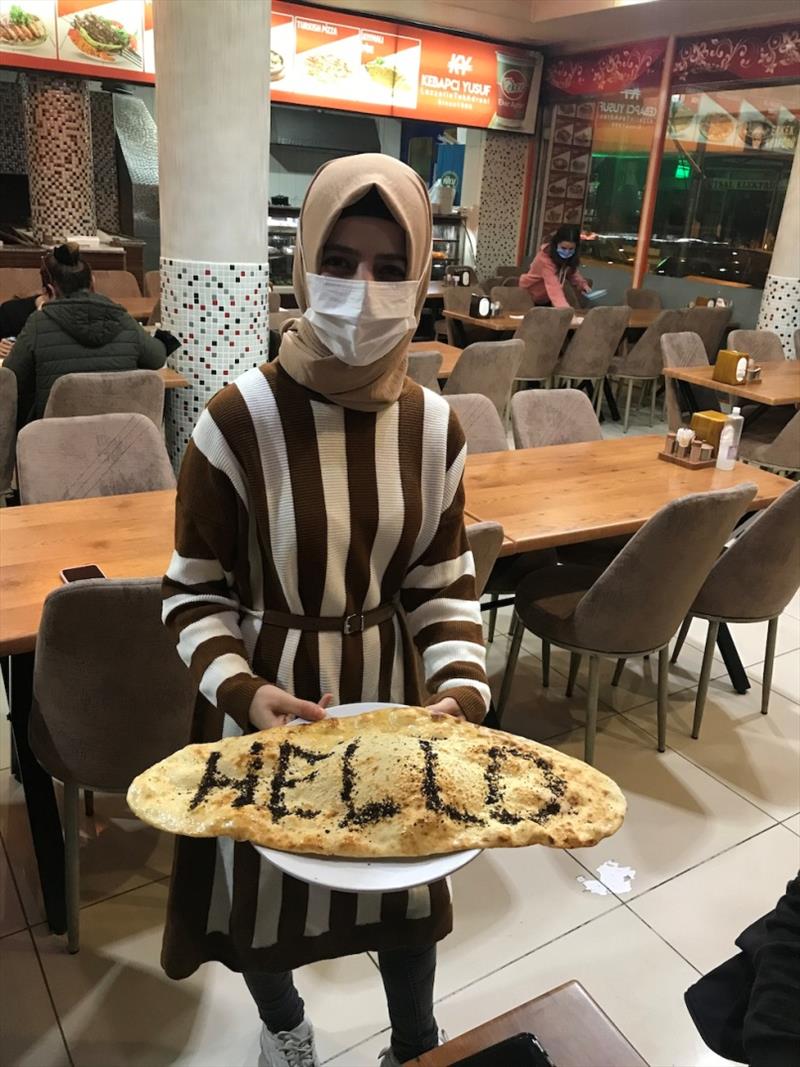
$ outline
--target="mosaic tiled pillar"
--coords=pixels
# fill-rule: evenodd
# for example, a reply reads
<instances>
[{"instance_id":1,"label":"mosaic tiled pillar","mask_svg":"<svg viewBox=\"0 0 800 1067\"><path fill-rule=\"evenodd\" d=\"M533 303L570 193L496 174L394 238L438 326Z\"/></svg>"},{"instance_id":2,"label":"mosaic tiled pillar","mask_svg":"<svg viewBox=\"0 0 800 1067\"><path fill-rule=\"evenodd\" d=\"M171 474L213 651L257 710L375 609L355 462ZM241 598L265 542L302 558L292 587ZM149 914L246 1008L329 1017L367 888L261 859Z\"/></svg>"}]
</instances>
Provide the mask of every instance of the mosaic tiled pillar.
<instances>
[{"instance_id":1,"label":"mosaic tiled pillar","mask_svg":"<svg viewBox=\"0 0 800 1067\"><path fill-rule=\"evenodd\" d=\"M768 275L764 289L757 326L761 329L770 329L780 336L786 358L797 358L795 347L795 333L800 330L800 141L795 153Z\"/></svg>"},{"instance_id":2,"label":"mosaic tiled pillar","mask_svg":"<svg viewBox=\"0 0 800 1067\"><path fill-rule=\"evenodd\" d=\"M525 135L488 130L483 157L483 171L480 185L476 256L476 271L481 279L495 274L497 266L517 264L519 235L523 212L523 199L530 138Z\"/></svg>"},{"instance_id":3,"label":"mosaic tiled pillar","mask_svg":"<svg viewBox=\"0 0 800 1067\"><path fill-rule=\"evenodd\" d=\"M209 397L246 370L266 360L268 351L267 232L269 137L269 71L263 57L269 53L270 6L267 0L225 0L225 18L220 20L218 0L154 0L155 44L159 80L156 98L159 145L159 196L161 231L161 323L182 341L170 361L189 381L189 388L169 390L166 409L167 442L174 465L178 466L195 423Z\"/></svg>"},{"instance_id":4,"label":"mosaic tiled pillar","mask_svg":"<svg viewBox=\"0 0 800 1067\"><path fill-rule=\"evenodd\" d=\"M30 192L33 237L43 244L53 244L71 235L92 235L96 233L96 220L89 94L86 81L51 75L27 74L22 76L26 150Z\"/></svg>"},{"instance_id":5,"label":"mosaic tiled pillar","mask_svg":"<svg viewBox=\"0 0 800 1067\"><path fill-rule=\"evenodd\" d=\"M109 92L91 92L90 96L92 141L93 149L93 168L97 223L100 228L110 233L116 234L120 232L119 209L119 195L116 156L116 139L114 121L113 98Z\"/></svg>"},{"instance_id":6,"label":"mosaic tiled pillar","mask_svg":"<svg viewBox=\"0 0 800 1067\"><path fill-rule=\"evenodd\" d=\"M26 165L22 111L21 91L18 82L0 82L0 174L9 175L25 175Z\"/></svg>"}]
</instances>

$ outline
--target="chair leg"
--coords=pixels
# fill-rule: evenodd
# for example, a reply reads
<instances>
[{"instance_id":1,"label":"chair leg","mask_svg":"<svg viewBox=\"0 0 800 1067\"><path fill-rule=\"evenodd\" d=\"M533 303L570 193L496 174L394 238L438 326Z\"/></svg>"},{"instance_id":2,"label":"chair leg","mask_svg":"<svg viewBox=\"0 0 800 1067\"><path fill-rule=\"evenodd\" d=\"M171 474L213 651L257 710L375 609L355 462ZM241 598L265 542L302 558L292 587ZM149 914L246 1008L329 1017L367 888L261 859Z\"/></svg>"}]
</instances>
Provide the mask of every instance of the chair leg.
<instances>
[{"instance_id":1,"label":"chair leg","mask_svg":"<svg viewBox=\"0 0 800 1067\"><path fill-rule=\"evenodd\" d=\"M709 625L698 684L696 696L694 718L691 738L698 739L707 695L713 657L719 626L719 621L711 621Z\"/></svg>"},{"instance_id":2,"label":"chair leg","mask_svg":"<svg viewBox=\"0 0 800 1067\"><path fill-rule=\"evenodd\" d=\"M568 679L565 695L569 698L573 696L574 687L580 667L582 657L579 653L572 652L570 655L570 661Z\"/></svg>"},{"instance_id":3,"label":"chair leg","mask_svg":"<svg viewBox=\"0 0 800 1067\"><path fill-rule=\"evenodd\" d=\"M658 671L657 725L658 744L658 752L665 752L665 747L668 705L668 682L669 660L669 648L666 646L659 650Z\"/></svg>"},{"instance_id":4,"label":"chair leg","mask_svg":"<svg viewBox=\"0 0 800 1067\"><path fill-rule=\"evenodd\" d=\"M548 688L550 681L550 672L551 646L549 641L542 639L542 682L543 688Z\"/></svg>"},{"instance_id":5,"label":"chair leg","mask_svg":"<svg viewBox=\"0 0 800 1067\"><path fill-rule=\"evenodd\" d=\"M671 663L675 664L690 629L692 619L692 615L687 615L681 625L671 657Z\"/></svg>"},{"instance_id":6,"label":"chair leg","mask_svg":"<svg viewBox=\"0 0 800 1067\"><path fill-rule=\"evenodd\" d=\"M65 880L67 923L67 939L68 951L73 954L79 952L80 881L79 876L80 823L79 816L79 787L72 783L64 782L64 833L65 855Z\"/></svg>"},{"instance_id":7,"label":"chair leg","mask_svg":"<svg viewBox=\"0 0 800 1067\"><path fill-rule=\"evenodd\" d=\"M493 596L489 613L488 636L488 642L493 642L495 634L497 615L498 610L497 605L499 598L498 596Z\"/></svg>"},{"instance_id":8,"label":"chair leg","mask_svg":"<svg viewBox=\"0 0 800 1067\"><path fill-rule=\"evenodd\" d=\"M595 411L599 419L601 412L602 401L603 395L603 379L596 380L593 400Z\"/></svg>"},{"instance_id":9,"label":"chair leg","mask_svg":"<svg viewBox=\"0 0 800 1067\"><path fill-rule=\"evenodd\" d=\"M617 661L611 683L611 685L615 687L619 684L626 662L626 658L619 658Z\"/></svg>"},{"instance_id":10,"label":"chair leg","mask_svg":"<svg viewBox=\"0 0 800 1067\"><path fill-rule=\"evenodd\" d=\"M594 655L589 658L589 686L587 708L584 761L588 764L593 764L596 733L598 705L599 701L600 667L600 661L598 656Z\"/></svg>"},{"instance_id":11,"label":"chair leg","mask_svg":"<svg viewBox=\"0 0 800 1067\"><path fill-rule=\"evenodd\" d=\"M627 433L629 425L629 421L633 384L633 380L628 378L625 408L623 423L623 432Z\"/></svg>"},{"instance_id":12,"label":"chair leg","mask_svg":"<svg viewBox=\"0 0 800 1067\"><path fill-rule=\"evenodd\" d=\"M776 646L778 623L778 617L769 620L764 667L762 681L762 693L761 714L766 715L768 711Z\"/></svg>"},{"instance_id":13,"label":"chair leg","mask_svg":"<svg viewBox=\"0 0 800 1067\"><path fill-rule=\"evenodd\" d=\"M524 630L524 624L515 611L513 617L513 625L511 635L511 643L508 653L506 667L496 707L497 721L501 721L510 692Z\"/></svg>"},{"instance_id":14,"label":"chair leg","mask_svg":"<svg viewBox=\"0 0 800 1067\"><path fill-rule=\"evenodd\" d=\"M94 794L92 790L85 789L84 792L84 812L87 817L92 817L94 814Z\"/></svg>"},{"instance_id":15,"label":"chair leg","mask_svg":"<svg viewBox=\"0 0 800 1067\"><path fill-rule=\"evenodd\" d=\"M649 424L651 428L653 427L655 418L655 413L659 380L658 378L654 378L651 382L651 388L650 419Z\"/></svg>"}]
</instances>

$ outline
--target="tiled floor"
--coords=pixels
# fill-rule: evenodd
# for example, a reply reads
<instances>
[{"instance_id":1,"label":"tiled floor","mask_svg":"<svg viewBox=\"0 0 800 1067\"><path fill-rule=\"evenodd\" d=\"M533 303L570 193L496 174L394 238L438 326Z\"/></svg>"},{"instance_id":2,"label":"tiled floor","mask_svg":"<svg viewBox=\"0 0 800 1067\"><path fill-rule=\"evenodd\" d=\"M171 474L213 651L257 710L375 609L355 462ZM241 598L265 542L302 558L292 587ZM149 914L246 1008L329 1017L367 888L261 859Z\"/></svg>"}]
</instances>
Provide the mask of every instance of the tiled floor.
<instances>
[{"instance_id":1,"label":"tiled floor","mask_svg":"<svg viewBox=\"0 0 800 1067\"><path fill-rule=\"evenodd\" d=\"M570 978L578 978L653 1067L722 1065L700 1040L683 1005L683 991L701 974L734 952L733 940L746 925L772 907L800 865L800 597L795 598L781 620L770 715L759 714L763 627L732 628L753 685L746 697L733 694L720 661L715 661L701 738L694 742L688 735L704 628L697 623L670 677L671 707L667 753L656 753L653 665L632 661L613 690L608 665L603 676L597 748L597 765L617 779L628 797L629 813L619 834L594 849L559 852L541 848L487 852L454 877L456 929L441 947L436 993L438 1021L452 1036ZM171 842L130 818L120 797L97 796L95 819L84 820L81 953L72 957L45 926L20 788L10 776L6 724L0 719L0 1035L3 1062L28 1067L104 1067L108 1065L240 1067L256 1064L258 1024L240 978L213 964L181 983L167 981L159 967L160 938L166 898ZM367 955L305 968L296 977L317 1029L322 1060L340 1067L374 1067L388 1023L378 972ZM566 656L554 652L551 688L542 691L538 642L526 635L505 726L579 756L583 750L583 687L570 700L564 696ZM628 892L596 894L583 885L606 860L634 869ZM499 634L488 655L494 693L498 693L507 639ZM649 432L645 419L637 419L631 432ZM507 629L508 613L501 613L499 630Z\"/></svg>"}]
</instances>

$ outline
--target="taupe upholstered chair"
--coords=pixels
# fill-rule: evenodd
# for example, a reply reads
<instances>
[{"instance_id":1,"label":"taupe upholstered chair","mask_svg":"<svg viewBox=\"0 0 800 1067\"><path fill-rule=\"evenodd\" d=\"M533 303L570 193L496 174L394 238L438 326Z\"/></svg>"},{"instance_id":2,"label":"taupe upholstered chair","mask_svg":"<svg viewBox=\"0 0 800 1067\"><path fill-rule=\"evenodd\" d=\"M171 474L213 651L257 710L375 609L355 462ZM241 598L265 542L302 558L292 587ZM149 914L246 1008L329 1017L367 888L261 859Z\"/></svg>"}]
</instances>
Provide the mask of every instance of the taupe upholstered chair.
<instances>
[{"instance_id":1,"label":"taupe upholstered chair","mask_svg":"<svg viewBox=\"0 0 800 1067\"><path fill-rule=\"evenodd\" d=\"M521 268L516 265L498 265L495 270L496 275L502 278L512 277L521 273Z\"/></svg>"},{"instance_id":2,"label":"taupe upholstered chair","mask_svg":"<svg viewBox=\"0 0 800 1067\"><path fill-rule=\"evenodd\" d=\"M663 365L660 339L666 333L674 333L683 330L687 311L678 309L662 310L654 321L627 352L613 360L608 375L627 385L623 424L623 433L628 431L633 385L638 384L641 388L640 403L649 384L650 390L650 426L654 423L657 389L657 385L662 373Z\"/></svg>"},{"instance_id":3,"label":"taupe upholstered chair","mask_svg":"<svg viewBox=\"0 0 800 1067\"><path fill-rule=\"evenodd\" d=\"M550 383L572 320L573 313L570 308L534 307L525 312L524 317L515 333L514 338L523 342L524 349L517 375L517 381L536 381Z\"/></svg>"},{"instance_id":4,"label":"taupe upholstered chair","mask_svg":"<svg viewBox=\"0 0 800 1067\"><path fill-rule=\"evenodd\" d=\"M17 440L17 474L22 504L142 492L175 487L175 477L160 432L150 419L143 414L111 414L39 420L29 424L20 431Z\"/></svg>"},{"instance_id":5,"label":"taupe upholstered chair","mask_svg":"<svg viewBox=\"0 0 800 1067\"><path fill-rule=\"evenodd\" d=\"M281 310L281 298L279 293L271 289L268 293L268 312L273 313Z\"/></svg>"},{"instance_id":6,"label":"taupe upholstered chair","mask_svg":"<svg viewBox=\"0 0 800 1067\"><path fill-rule=\"evenodd\" d=\"M481 393L492 401L501 417L504 418L511 392L512 385L521 360L524 346L520 340L476 342L463 350L443 390L444 395L471 393Z\"/></svg>"},{"instance_id":7,"label":"taupe upholstered chair","mask_svg":"<svg viewBox=\"0 0 800 1067\"><path fill-rule=\"evenodd\" d=\"M162 425L165 387L163 376L156 370L135 370L129 371L67 374L56 380L50 392L43 417L47 419L113 413L139 413L147 416L158 428Z\"/></svg>"},{"instance_id":8,"label":"taupe upholstered chair","mask_svg":"<svg viewBox=\"0 0 800 1067\"><path fill-rule=\"evenodd\" d=\"M702 339L698 334L686 330L681 332L664 334L660 339L660 343L664 367L684 367L709 366L709 361ZM675 431L682 425L682 404L678 384L675 379L665 378L667 418L670 431ZM720 410L718 396L714 391L693 385L691 389L699 410Z\"/></svg>"},{"instance_id":9,"label":"taupe upholstered chair","mask_svg":"<svg viewBox=\"0 0 800 1067\"><path fill-rule=\"evenodd\" d=\"M590 308L586 313L582 323L576 330L556 370L557 376L569 386L575 381L590 380L594 386L594 406L599 415L602 398L602 386L610 365L624 334L629 318L630 309L626 306Z\"/></svg>"},{"instance_id":10,"label":"taupe upholstered chair","mask_svg":"<svg viewBox=\"0 0 800 1067\"><path fill-rule=\"evenodd\" d=\"M672 662L676 662L693 617L707 619L709 624L696 697L692 736L698 739L707 694L714 651L720 623L768 622L768 628L762 680L761 711L765 716L768 712L779 617L800 585L800 540L797 535L800 528L800 485L796 485L754 518L730 544L717 561L696 597L682 627L672 655Z\"/></svg>"},{"instance_id":11,"label":"taupe upholstered chair","mask_svg":"<svg viewBox=\"0 0 800 1067\"><path fill-rule=\"evenodd\" d=\"M464 432L469 454L503 451L509 448L503 423L492 401L482 394L458 394L445 396L448 402L455 413Z\"/></svg>"},{"instance_id":12,"label":"taupe upholstered chair","mask_svg":"<svg viewBox=\"0 0 800 1067\"><path fill-rule=\"evenodd\" d=\"M501 720L509 695L524 629L530 630L542 639L543 685L549 685L550 647L552 643L571 652L569 689L570 693L583 655L589 654L589 679L585 749L585 762L593 762L599 694L600 658L623 660L659 652L658 687L658 750L664 751L668 705L668 645L694 600L738 518L756 494L756 486L749 483L736 488L693 495L674 500L658 511L631 539L605 571L572 565L545 568L526 577L517 591L511 645L496 712ZM612 684L618 682L621 671L619 665Z\"/></svg>"},{"instance_id":13,"label":"taupe upholstered chair","mask_svg":"<svg viewBox=\"0 0 800 1067\"><path fill-rule=\"evenodd\" d=\"M161 301L159 297L155 302L148 318L147 323L148 326L159 326L161 319Z\"/></svg>"},{"instance_id":14,"label":"taupe upholstered chair","mask_svg":"<svg viewBox=\"0 0 800 1067\"><path fill-rule=\"evenodd\" d=\"M95 291L113 299L123 297L141 297L141 291L137 279L131 272L124 270L94 270L92 274Z\"/></svg>"},{"instance_id":15,"label":"taupe upholstered chair","mask_svg":"<svg viewBox=\"0 0 800 1067\"><path fill-rule=\"evenodd\" d=\"M502 286L507 287L519 287L519 281L522 274L515 274L505 277L502 281Z\"/></svg>"},{"instance_id":16,"label":"taupe upholstered chair","mask_svg":"<svg viewBox=\"0 0 800 1067\"><path fill-rule=\"evenodd\" d=\"M739 456L748 462L796 477L800 472L800 412L789 409L784 415L779 414L772 418L768 415L755 421L750 429L746 427L740 443ZM782 422L784 418L789 421Z\"/></svg>"},{"instance_id":17,"label":"taupe upholstered chair","mask_svg":"<svg viewBox=\"0 0 800 1067\"><path fill-rule=\"evenodd\" d=\"M800 360L800 328L796 328L793 334L793 341L795 356L796 359Z\"/></svg>"},{"instance_id":18,"label":"taupe upholstered chair","mask_svg":"<svg viewBox=\"0 0 800 1067\"><path fill-rule=\"evenodd\" d=\"M438 373L443 359L439 352L432 351L430 352L419 352L409 353L407 374L415 383L440 393L438 382Z\"/></svg>"},{"instance_id":19,"label":"taupe upholstered chair","mask_svg":"<svg viewBox=\"0 0 800 1067\"><path fill-rule=\"evenodd\" d=\"M710 363L715 363L719 351L722 346L723 337L732 315L732 307L717 308L708 306L688 309L683 329L696 333L701 337Z\"/></svg>"},{"instance_id":20,"label":"taupe upholstered chair","mask_svg":"<svg viewBox=\"0 0 800 1067\"><path fill-rule=\"evenodd\" d=\"M662 300L660 294L654 290L643 288L628 288L626 291L626 302L629 307L639 309L658 309L662 308Z\"/></svg>"},{"instance_id":21,"label":"taupe upholstered chair","mask_svg":"<svg viewBox=\"0 0 800 1067\"><path fill-rule=\"evenodd\" d=\"M782 362L786 358L780 338L777 334L769 330L756 329L752 330L738 329L731 331L728 337L728 346L732 349L747 353L759 364L770 362Z\"/></svg>"},{"instance_id":22,"label":"taupe upholstered chair","mask_svg":"<svg viewBox=\"0 0 800 1067\"><path fill-rule=\"evenodd\" d=\"M486 295L475 287L447 286L442 290L444 310L465 314L469 314L471 302L474 295ZM485 335L485 331L464 322L459 322L456 330L451 319L445 318L445 325L448 344L460 346L462 336L467 345Z\"/></svg>"},{"instance_id":23,"label":"taupe upholstered chair","mask_svg":"<svg viewBox=\"0 0 800 1067\"><path fill-rule=\"evenodd\" d=\"M502 314L523 314L533 308L533 301L528 291L518 286L499 285L492 288L490 295L491 300L500 304Z\"/></svg>"},{"instance_id":24,"label":"taupe upholstered chair","mask_svg":"<svg viewBox=\"0 0 800 1067\"><path fill-rule=\"evenodd\" d=\"M42 291L42 279L38 268L18 268L2 267L0 271L0 302L17 297L26 297Z\"/></svg>"},{"instance_id":25,"label":"taupe upholstered chair","mask_svg":"<svg viewBox=\"0 0 800 1067\"><path fill-rule=\"evenodd\" d=\"M145 273L145 295L154 298L160 298L160 270L150 270Z\"/></svg>"},{"instance_id":26,"label":"taupe upholstered chair","mask_svg":"<svg viewBox=\"0 0 800 1067\"><path fill-rule=\"evenodd\" d=\"M602 440L602 430L591 402L584 392L576 389L561 389L557 390L529 390L516 393L511 402L511 422L516 448L533 448L553 445Z\"/></svg>"},{"instance_id":27,"label":"taupe upholstered chair","mask_svg":"<svg viewBox=\"0 0 800 1067\"><path fill-rule=\"evenodd\" d=\"M480 522L467 527L466 531L470 549L473 555L475 567L475 581L477 597L481 596L494 566L503 543L503 527L497 522Z\"/></svg>"},{"instance_id":28,"label":"taupe upholstered chair","mask_svg":"<svg viewBox=\"0 0 800 1067\"><path fill-rule=\"evenodd\" d=\"M63 586L52 591L45 601L37 639L34 675L34 694L30 722L30 742L36 758L49 774L64 783L64 814L68 947L73 954L79 950L79 789L124 793L135 776L188 743L195 696L188 672L178 656L173 639L160 622L161 584L157 579L119 580L96 579Z\"/></svg>"},{"instance_id":29,"label":"taupe upholstered chair","mask_svg":"<svg viewBox=\"0 0 800 1067\"><path fill-rule=\"evenodd\" d=\"M4 496L11 489L15 464L15 450L18 390L16 375L10 370L0 365L0 496Z\"/></svg>"}]
</instances>

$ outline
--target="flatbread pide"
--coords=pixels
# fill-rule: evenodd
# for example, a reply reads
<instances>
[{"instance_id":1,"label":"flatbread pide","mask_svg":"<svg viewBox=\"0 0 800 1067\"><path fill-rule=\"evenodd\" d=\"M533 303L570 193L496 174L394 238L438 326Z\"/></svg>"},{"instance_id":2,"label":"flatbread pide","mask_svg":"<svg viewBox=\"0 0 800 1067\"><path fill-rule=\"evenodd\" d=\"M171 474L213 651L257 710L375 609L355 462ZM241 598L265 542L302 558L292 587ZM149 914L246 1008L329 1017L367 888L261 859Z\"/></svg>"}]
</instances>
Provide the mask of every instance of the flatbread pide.
<instances>
[{"instance_id":1,"label":"flatbread pide","mask_svg":"<svg viewBox=\"0 0 800 1067\"><path fill-rule=\"evenodd\" d=\"M141 819L163 830L192 837L225 836L284 851L343 857L414 857L471 849L541 844L558 848L589 846L616 832L623 820L627 803L617 785L601 772L558 751L517 736L430 713L420 708L391 708L345 718L331 717L313 724L282 727L214 742L187 746L139 775L130 786L127 803Z\"/></svg>"}]
</instances>

